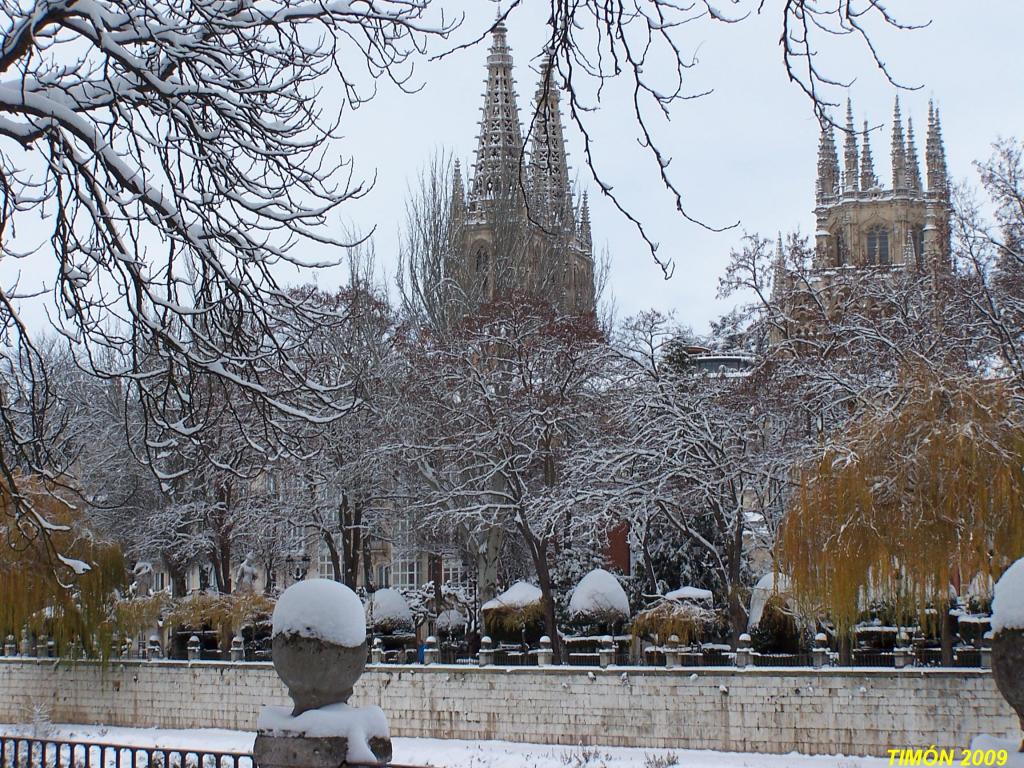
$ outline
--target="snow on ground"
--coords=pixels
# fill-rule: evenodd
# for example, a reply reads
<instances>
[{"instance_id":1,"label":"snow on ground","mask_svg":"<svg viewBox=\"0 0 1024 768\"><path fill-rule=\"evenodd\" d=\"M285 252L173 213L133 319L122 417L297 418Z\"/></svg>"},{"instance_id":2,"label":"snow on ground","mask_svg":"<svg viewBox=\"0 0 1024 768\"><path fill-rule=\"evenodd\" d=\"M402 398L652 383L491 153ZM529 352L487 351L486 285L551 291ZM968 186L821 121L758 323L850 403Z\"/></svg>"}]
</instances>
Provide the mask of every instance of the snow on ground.
<instances>
[{"instance_id":1,"label":"snow on ground","mask_svg":"<svg viewBox=\"0 0 1024 768\"><path fill-rule=\"evenodd\" d=\"M394 738L394 763L445 768L602 768L646 768L650 766L688 768L881 768L889 765L888 758L756 754L690 750L649 749L612 747L572 747L493 741L475 741L408 738ZM73 725L34 726L30 725L0 725L0 733L28 736L36 729L46 729L45 738L87 741L133 746L216 751L251 752L255 734L250 732L215 729L180 730Z\"/></svg>"}]
</instances>

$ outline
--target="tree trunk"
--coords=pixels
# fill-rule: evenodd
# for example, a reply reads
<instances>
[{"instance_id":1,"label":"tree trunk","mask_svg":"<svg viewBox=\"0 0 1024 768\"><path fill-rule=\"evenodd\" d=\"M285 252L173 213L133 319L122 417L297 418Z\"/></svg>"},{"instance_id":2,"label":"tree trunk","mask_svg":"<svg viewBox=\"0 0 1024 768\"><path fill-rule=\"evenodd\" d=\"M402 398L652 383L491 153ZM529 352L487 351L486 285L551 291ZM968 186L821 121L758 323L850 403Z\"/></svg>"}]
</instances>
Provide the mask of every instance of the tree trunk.
<instances>
[{"instance_id":1,"label":"tree trunk","mask_svg":"<svg viewBox=\"0 0 1024 768\"><path fill-rule=\"evenodd\" d=\"M839 662L840 666L852 666L852 653L851 630L838 632L838 640Z\"/></svg>"},{"instance_id":2,"label":"tree trunk","mask_svg":"<svg viewBox=\"0 0 1024 768\"><path fill-rule=\"evenodd\" d=\"M337 545L332 534L329 530L321 530L322 538L327 547L332 567L333 580L341 582L344 582L344 575Z\"/></svg>"},{"instance_id":3,"label":"tree trunk","mask_svg":"<svg viewBox=\"0 0 1024 768\"><path fill-rule=\"evenodd\" d=\"M952 667L954 662L953 653L953 648L955 632L956 617L950 615L951 604L940 604L940 613L939 617L940 627L941 651L942 665L945 667Z\"/></svg>"}]
</instances>

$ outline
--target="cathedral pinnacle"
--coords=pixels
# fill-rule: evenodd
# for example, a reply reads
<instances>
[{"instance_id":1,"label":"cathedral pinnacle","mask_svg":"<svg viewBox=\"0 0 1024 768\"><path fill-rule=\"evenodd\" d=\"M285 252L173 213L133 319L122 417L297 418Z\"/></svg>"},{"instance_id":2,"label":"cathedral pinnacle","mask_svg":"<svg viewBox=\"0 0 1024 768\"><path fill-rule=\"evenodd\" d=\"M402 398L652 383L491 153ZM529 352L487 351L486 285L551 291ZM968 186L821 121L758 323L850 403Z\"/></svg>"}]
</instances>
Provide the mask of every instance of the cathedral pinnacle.
<instances>
[{"instance_id":1,"label":"cathedral pinnacle","mask_svg":"<svg viewBox=\"0 0 1024 768\"><path fill-rule=\"evenodd\" d=\"M818 171L816 195L817 203L822 204L825 199L833 197L836 193L839 181L839 166L832 128L828 123L823 123L819 142L818 157Z\"/></svg>"},{"instance_id":2,"label":"cathedral pinnacle","mask_svg":"<svg viewBox=\"0 0 1024 768\"><path fill-rule=\"evenodd\" d=\"M900 107L899 96L897 95L895 101L892 131L892 148L891 152L892 164L892 185L894 190L902 190L907 188L908 184L906 164L906 149Z\"/></svg>"},{"instance_id":3,"label":"cathedral pinnacle","mask_svg":"<svg viewBox=\"0 0 1024 768\"><path fill-rule=\"evenodd\" d=\"M592 249L592 242L591 223L589 209L588 194L584 191L580 208L579 240L582 248L589 253Z\"/></svg>"},{"instance_id":4,"label":"cathedral pinnacle","mask_svg":"<svg viewBox=\"0 0 1024 768\"><path fill-rule=\"evenodd\" d=\"M929 110L928 130L925 154L928 190L941 196L948 195L948 176L944 146L941 131L941 122L938 111L930 101Z\"/></svg>"},{"instance_id":5,"label":"cathedral pinnacle","mask_svg":"<svg viewBox=\"0 0 1024 768\"><path fill-rule=\"evenodd\" d=\"M906 155L907 171L907 187L913 190L921 190L921 177L914 135L912 118L908 118Z\"/></svg>"},{"instance_id":6,"label":"cathedral pinnacle","mask_svg":"<svg viewBox=\"0 0 1024 768\"><path fill-rule=\"evenodd\" d=\"M868 122L866 119L863 124L862 145L862 151L860 167L861 177L860 186L862 191L867 191L873 189L878 186L878 181L875 175L869 136Z\"/></svg>"},{"instance_id":7,"label":"cathedral pinnacle","mask_svg":"<svg viewBox=\"0 0 1024 768\"><path fill-rule=\"evenodd\" d=\"M847 107L847 115L844 146L844 159L845 163L843 192L850 193L858 191L859 184L858 152L852 107L852 101L848 98Z\"/></svg>"}]
</instances>

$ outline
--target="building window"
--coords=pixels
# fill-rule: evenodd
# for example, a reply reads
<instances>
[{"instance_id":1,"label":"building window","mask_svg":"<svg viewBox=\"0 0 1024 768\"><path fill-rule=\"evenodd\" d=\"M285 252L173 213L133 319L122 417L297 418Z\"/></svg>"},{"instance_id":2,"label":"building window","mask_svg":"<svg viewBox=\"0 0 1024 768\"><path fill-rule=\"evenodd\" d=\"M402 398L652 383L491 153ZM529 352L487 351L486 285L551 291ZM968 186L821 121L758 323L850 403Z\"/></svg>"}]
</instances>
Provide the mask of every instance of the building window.
<instances>
[{"instance_id":1,"label":"building window","mask_svg":"<svg viewBox=\"0 0 1024 768\"><path fill-rule=\"evenodd\" d=\"M887 229L881 226L877 226L870 229L867 233L867 265L872 266L879 265L883 266L891 264L890 250L889 245L889 233Z\"/></svg>"},{"instance_id":2,"label":"building window","mask_svg":"<svg viewBox=\"0 0 1024 768\"><path fill-rule=\"evenodd\" d=\"M321 540L319 545L318 558L318 576L323 579L329 579L333 580L338 578L331 557L330 549L326 541Z\"/></svg>"},{"instance_id":3,"label":"building window","mask_svg":"<svg viewBox=\"0 0 1024 768\"><path fill-rule=\"evenodd\" d=\"M293 553L304 552L306 549L306 532L305 527L292 523L288 525L286 544L288 551Z\"/></svg>"},{"instance_id":4,"label":"building window","mask_svg":"<svg viewBox=\"0 0 1024 768\"><path fill-rule=\"evenodd\" d=\"M468 571L461 559L449 558L445 558L442 562L442 583L446 584L453 587L458 586L464 586L468 584Z\"/></svg>"},{"instance_id":5,"label":"building window","mask_svg":"<svg viewBox=\"0 0 1024 768\"><path fill-rule=\"evenodd\" d=\"M391 569L390 565L379 565L377 568L377 588L387 588L391 586Z\"/></svg>"},{"instance_id":6,"label":"building window","mask_svg":"<svg viewBox=\"0 0 1024 768\"><path fill-rule=\"evenodd\" d=\"M391 575L393 586L397 588L415 588L419 583L419 564L418 559L413 556L401 556L392 561L391 567Z\"/></svg>"},{"instance_id":7,"label":"building window","mask_svg":"<svg viewBox=\"0 0 1024 768\"><path fill-rule=\"evenodd\" d=\"M159 571L154 574L154 591L159 592L164 590L166 586L166 577L165 572Z\"/></svg>"}]
</instances>

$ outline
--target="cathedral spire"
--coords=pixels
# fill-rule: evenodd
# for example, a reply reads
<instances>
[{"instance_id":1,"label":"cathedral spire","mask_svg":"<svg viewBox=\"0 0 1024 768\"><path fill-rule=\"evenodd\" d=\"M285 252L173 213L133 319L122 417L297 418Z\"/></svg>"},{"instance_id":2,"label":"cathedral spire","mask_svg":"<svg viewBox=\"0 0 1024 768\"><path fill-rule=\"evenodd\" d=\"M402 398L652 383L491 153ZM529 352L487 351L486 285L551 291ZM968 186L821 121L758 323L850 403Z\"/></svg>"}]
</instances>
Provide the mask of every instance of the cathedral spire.
<instances>
[{"instance_id":1,"label":"cathedral spire","mask_svg":"<svg viewBox=\"0 0 1024 768\"><path fill-rule=\"evenodd\" d=\"M941 123L938 111L930 100L929 105L929 120L925 154L928 190L941 196L948 194L948 177L945 152L941 131Z\"/></svg>"},{"instance_id":2,"label":"cathedral spire","mask_svg":"<svg viewBox=\"0 0 1024 768\"><path fill-rule=\"evenodd\" d=\"M816 198L818 204L822 204L826 199L835 196L838 187L839 177L839 167L832 126L825 122L822 127L819 143L818 156L818 170Z\"/></svg>"},{"instance_id":3,"label":"cathedral spire","mask_svg":"<svg viewBox=\"0 0 1024 768\"><path fill-rule=\"evenodd\" d=\"M531 138L530 165L530 196L531 214L546 226L563 227L571 231L575 229L568 176L568 167L559 102L559 90L554 74L551 57L546 55L541 65L540 80L535 96L535 111L529 131Z\"/></svg>"},{"instance_id":4,"label":"cathedral spire","mask_svg":"<svg viewBox=\"0 0 1024 768\"><path fill-rule=\"evenodd\" d=\"M892 131L892 147L891 151L892 165L892 182L893 190L902 190L907 188L906 159L906 149L898 94L895 100Z\"/></svg>"},{"instance_id":5,"label":"cathedral spire","mask_svg":"<svg viewBox=\"0 0 1024 768\"><path fill-rule=\"evenodd\" d=\"M587 192L584 190L580 210L579 239L581 247L588 253L592 251L592 237L588 198Z\"/></svg>"},{"instance_id":6,"label":"cathedral spire","mask_svg":"<svg viewBox=\"0 0 1024 768\"><path fill-rule=\"evenodd\" d=\"M858 150L852 107L852 101L848 98L844 148L844 159L845 163L843 188L846 193L858 192L859 185Z\"/></svg>"},{"instance_id":7,"label":"cathedral spire","mask_svg":"<svg viewBox=\"0 0 1024 768\"><path fill-rule=\"evenodd\" d=\"M907 172L907 186L911 189L917 191L921 190L921 177L917 151L915 142L912 118L908 118L906 156Z\"/></svg>"},{"instance_id":8,"label":"cathedral spire","mask_svg":"<svg viewBox=\"0 0 1024 768\"><path fill-rule=\"evenodd\" d=\"M469 200L471 206L494 197L503 191L508 192L518 175L522 158L523 140L512 73L513 59L507 41L507 28L500 21L492 30L492 43L487 60L488 73L472 182Z\"/></svg>"},{"instance_id":9,"label":"cathedral spire","mask_svg":"<svg viewBox=\"0 0 1024 768\"><path fill-rule=\"evenodd\" d=\"M867 191L873 189L878 186L878 181L875 175L869 136L868 121L865 119L863 126L862 141L862 152L860 166L860 186L862 191Z\"/></svg>"},{"instance_id":10,"label":"cathedral spire","mask_svg":"<svg viewBox=\"0 0 1024 768\"><path fill-rule=\"evenodd\" d=\"M451 228L454 230L464 223L465 213L465 192L460 161L456 158L454 163L452 189L450 207Z\"/></svg>"}]
</instances>

